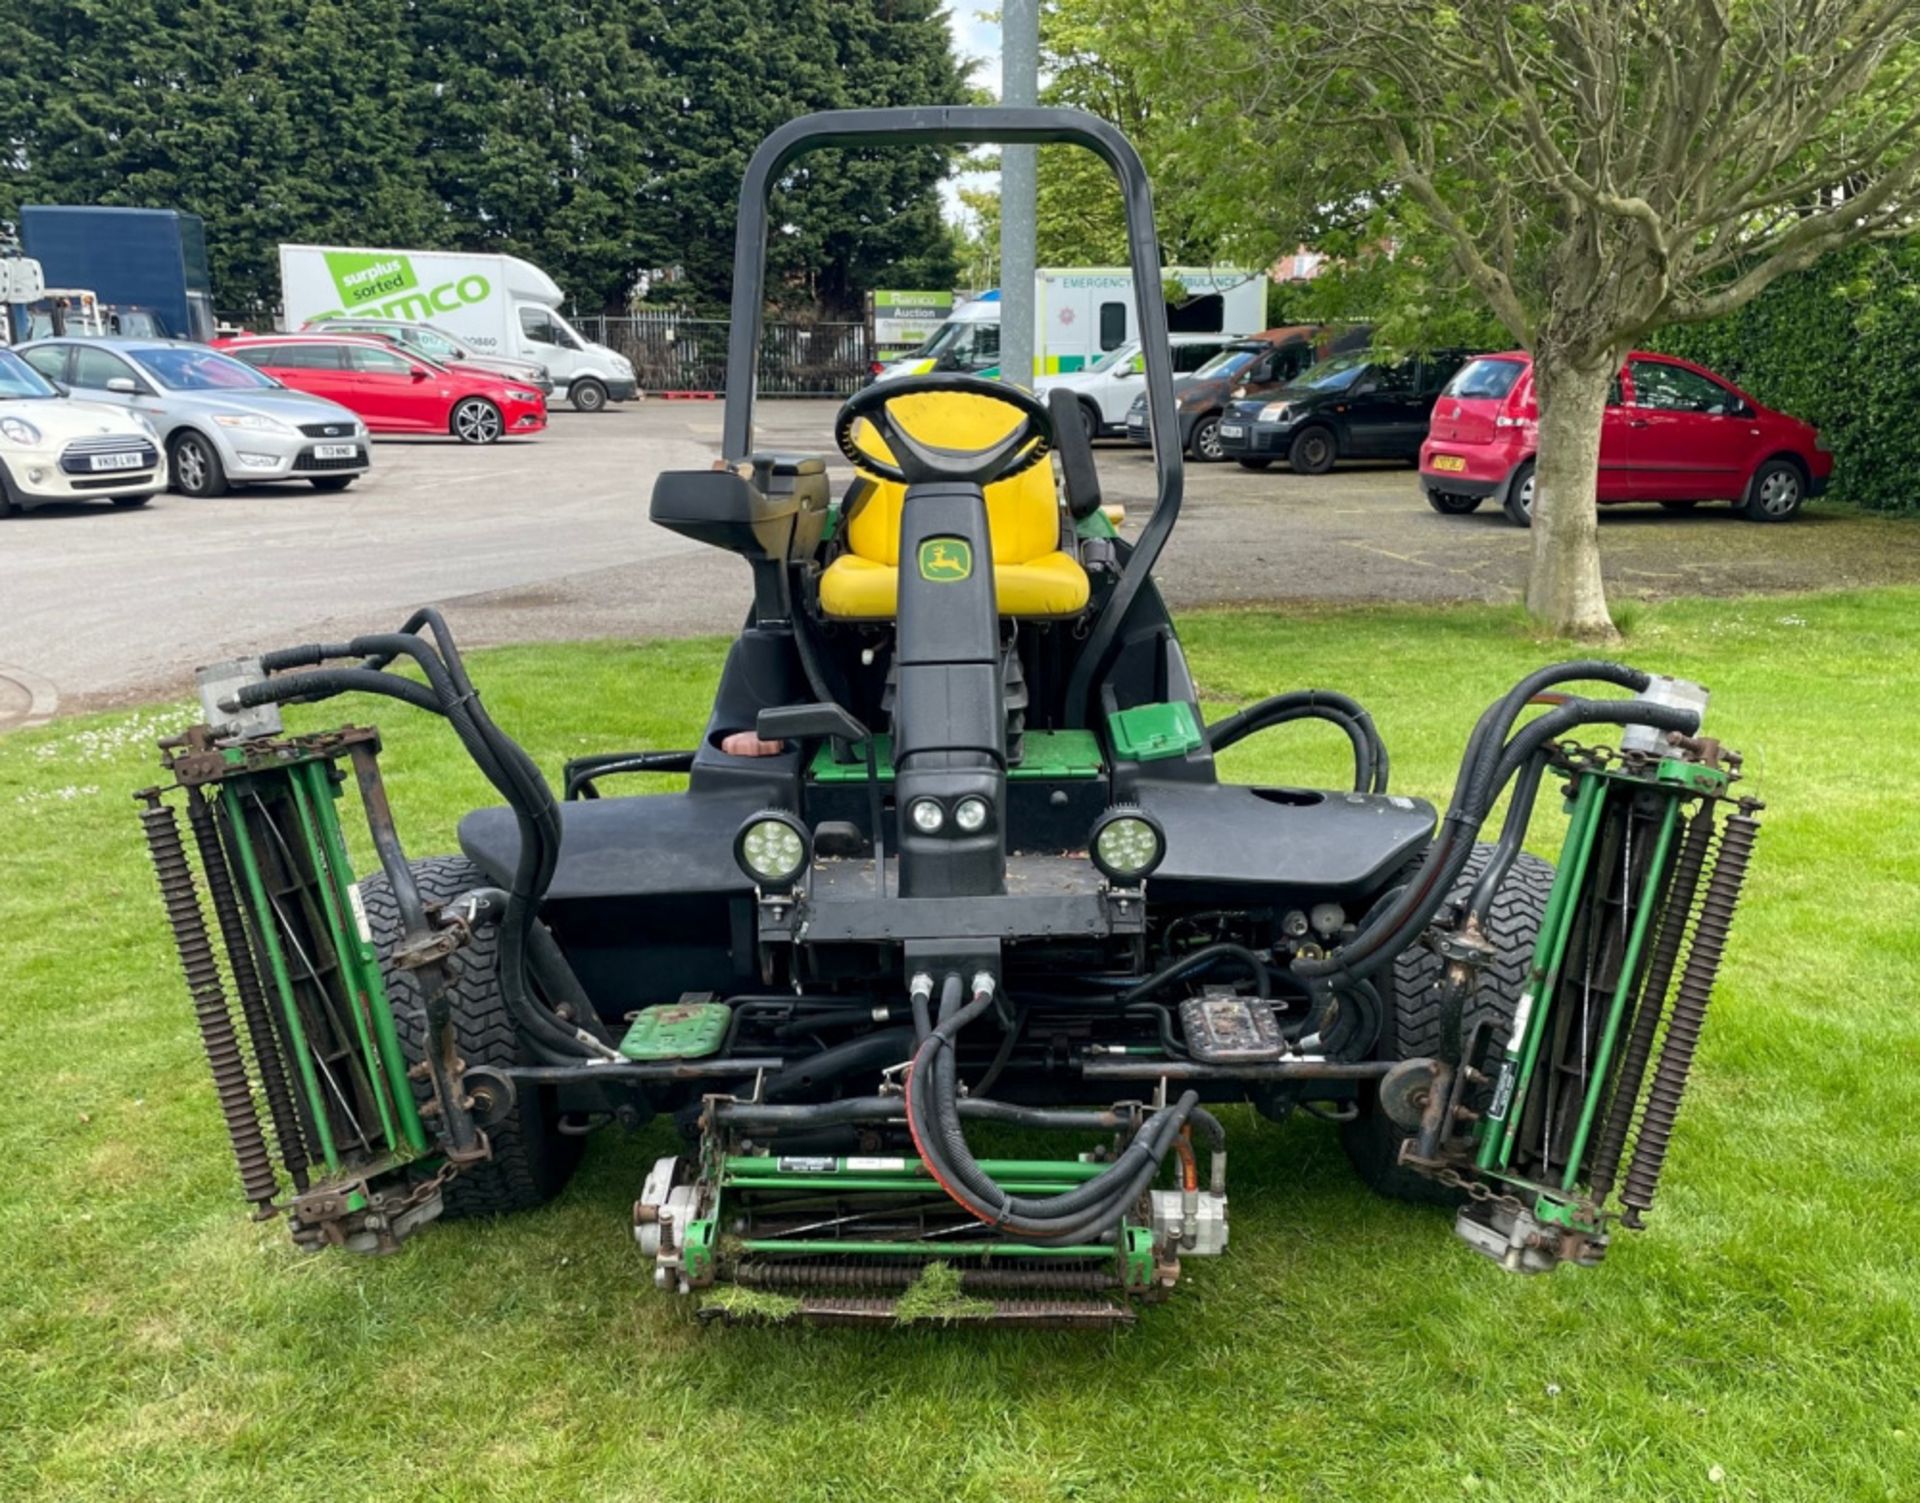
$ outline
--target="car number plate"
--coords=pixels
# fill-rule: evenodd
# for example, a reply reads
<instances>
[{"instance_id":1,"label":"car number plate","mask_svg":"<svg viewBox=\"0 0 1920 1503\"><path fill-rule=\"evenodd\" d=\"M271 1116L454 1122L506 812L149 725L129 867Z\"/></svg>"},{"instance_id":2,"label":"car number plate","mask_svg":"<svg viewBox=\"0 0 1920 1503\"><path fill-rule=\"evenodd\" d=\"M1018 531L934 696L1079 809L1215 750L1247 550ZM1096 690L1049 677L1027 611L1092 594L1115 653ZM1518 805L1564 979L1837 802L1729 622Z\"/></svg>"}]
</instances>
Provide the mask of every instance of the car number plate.
<instances>
[{"instance_id":1,"label":"car number plate","mask_svg":"<svg viewBox=\"0 0 1920 1503\"><path fill-rule=\"evenodd\" d=\"M1220 424L1218 431L1222 438L1236 438L1243 437L1245 433L1244 425L1234 424Z\"/></svg>"},{"instance_id":2,"label":"car number plate","mask_svg":"<svg viewBox=\"0 0 1920 1503\"><path fill-rule=\"evenodd\" d=\"M144 457L137 452L99 454L90 457L90 469L95 472L128 470L144 468Z\"/></svg>"},{"instance_id":3,"label":"car number plate","mask_svg":"<svg viewBox=\"0 0 1920 1503\"><path fill-rule=\"evenodd\" d=\"M315 455L318 459L327 460L352 459L358 457L358 449L356 444L320 444L315 447Z\"/></svg>"},{"instance_id":4,"label":"car number plate","mask_svg":"<svg viewBox=\"0 0 1920 1503\"><path fill-rule=\"evenodd\" d=\"M1462 457L1447 455L1436 455L1431 458L1430 463L1431 468L1436 471L1455 473L1465 471L1466 463Z\"/></svg>"}]
</instances>

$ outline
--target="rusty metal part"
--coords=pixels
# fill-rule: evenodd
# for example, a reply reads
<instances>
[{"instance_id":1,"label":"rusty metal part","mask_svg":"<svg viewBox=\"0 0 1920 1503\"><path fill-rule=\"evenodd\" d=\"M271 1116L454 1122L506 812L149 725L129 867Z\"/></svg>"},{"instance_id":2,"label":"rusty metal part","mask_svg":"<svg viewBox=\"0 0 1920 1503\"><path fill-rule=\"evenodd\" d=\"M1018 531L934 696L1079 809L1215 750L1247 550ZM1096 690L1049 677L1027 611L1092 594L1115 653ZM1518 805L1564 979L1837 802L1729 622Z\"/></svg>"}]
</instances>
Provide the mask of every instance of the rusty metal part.
<instances>
[{"instance_id":1,"label":"rusty metal part","mask_svg":"<svg viewBox=\"0 0 1920 1503\"><path fill-rule=\"evenodd\" d=\"M1621 1062L1607 1116L1597 1142L1590 1177L1591 1194L1596 1203L1603 1203L1613 1188L1659 1028L1666 1015L1667 999L1714 834L1716 804L1707 800L1692 817L1679 852L1637 1004L1632 1029Z\"/></svg>"},{"instance_id":2,"label":"rusty metal part","mask_svg":"<svg viewBox=\"0 0 1920 1503\"><path fill-rule=\"evenodd\" d=\"M261 1218L272 1215L278 1183L252 1099L250 1082L233 1025L212 946L173 808L162 802L158 788L149 788L136 795L142 806L139 813L169 923L180 956L216 1092L236 1158L244 1194Z\"/></svg>"},{"instance_id":3,"label":"rusty metal part","mask_svg":"<svg viewBox=\"0 0 1920 1503\"><path fill-rule=\"evenodd\" d=\"M745 1261L733 1269L732 1280L744 1286L777 1289L826 1288L906 1289L918 1280L925 1270L925 1260L893 1264L785 1263L774 1261ZM961 1292L1018 1291L1097 1292L1122 1288L1121 1279L1110 1269L1060 1269L996 1267L958 1270Z\"/></svg>"},{"instance_id":4,"label":"rusty metal part","mask_svg":"<svg viewBox=\"0 0 1920 1503\"><path fill-rule=\"evenodd\" d=\"M1715 863L1702 900L1691 947L1677 988L1665 1040L1648 1095L1621 1199L1625 1225L1638 1228L1653 1201L1731 925L1760 825L1744 810L1729 817L1722 826Z\"/></svg>"},{"instance_id":5,"label":"rusty metal part","mask_svg":"<svg viewBox=\"0 0 1920 1503\"><path fill-rule=\"evenodd\" d=\"M188 816L215 920L223 938L231 974L281 1162L296 1192L307 1190L310 1160L302 1127L240 903L235 892L219 821L211 800L196 789L186 790Z\"/></svg>"}]
</instances>

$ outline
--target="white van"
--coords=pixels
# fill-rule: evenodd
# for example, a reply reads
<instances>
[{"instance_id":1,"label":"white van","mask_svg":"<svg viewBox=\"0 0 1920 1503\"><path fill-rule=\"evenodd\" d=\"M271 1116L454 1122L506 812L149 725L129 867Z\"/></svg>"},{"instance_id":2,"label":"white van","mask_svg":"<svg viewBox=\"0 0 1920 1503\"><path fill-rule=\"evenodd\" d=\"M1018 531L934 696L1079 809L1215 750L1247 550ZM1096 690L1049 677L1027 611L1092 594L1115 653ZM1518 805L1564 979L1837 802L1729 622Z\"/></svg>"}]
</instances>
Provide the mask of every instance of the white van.
<instances>
[{"instance_id":1,"label":"white van","mask_svg":"<svg viewBox=\"0 0 1920 1503\"><path fill-rule=\"evenodd\" d=\"M582 412L600 411L608 401L632 400L638 395L634 368L625 357L576 333L559 311L563 292L543 270L521 259L503 255L282 244L280 256L285 326L296 331L312 320L352 316L430 322L488 354L537 362L550 371L557 399L568 399Z\"/></svg>"},{"instance_id":2,"label":"white van","mask_svg":"<svg viewBox=\"0 0 1920 1503\"><path fill-rule=\"evenodd\" d=\"M1034 377L1057 376L1087 369L1139 336L1131 269L1122 268L1043 268L1036 271ZM1173 267L1165 270L1165 279L1179 282L1187 295L1181 303L1169 306L1169 326L1173 333L1234 334L1265 327L1267 279L1260 274L1228 269ZM939 370L986 375L999 375L1001 299L997 289L960 305L922 347L882 367L875 380Z\"/></svg>"}]
</instances>

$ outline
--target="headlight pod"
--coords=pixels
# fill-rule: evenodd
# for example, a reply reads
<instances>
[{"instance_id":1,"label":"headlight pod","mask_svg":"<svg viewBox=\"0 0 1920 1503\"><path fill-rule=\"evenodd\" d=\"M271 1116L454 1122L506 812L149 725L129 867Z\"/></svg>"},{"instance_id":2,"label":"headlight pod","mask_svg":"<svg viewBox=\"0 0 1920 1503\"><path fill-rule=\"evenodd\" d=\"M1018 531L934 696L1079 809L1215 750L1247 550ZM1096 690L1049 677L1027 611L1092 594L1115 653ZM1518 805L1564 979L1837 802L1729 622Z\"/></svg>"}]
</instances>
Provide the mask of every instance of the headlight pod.
<instances>
[{"instance_id":1,"label":"headlight pod","mask_svg":"<svg viewBox=\"0 0 1920 1503\"><path fill-rule=\"evenodd\" d=\"M34 425L22 418L9 416L0 419L0 436L4 436L8 441L23 446L35 446L42 442L42 432Z\"/></svg>"},{"instance_id":2,"label":"headlight pod","mask_svg":"<svg viewBox=\"0 0 1920 1503\"><path fill-rule=\"evenodd\" d=\"M259 413L218 413L213 415L215 423L225 428L247 431L281 434L291 434L297 431L292 426L276 418Z\"/></svg>"},{"instance_id":3,"label":"headlight pod","mask_svg":"<svg viewBox=\"0 0 1920 1503\"><path fill-rule=\"evenodd\" d=\"M923 797L913 800L908 807L908 819L915 830L926 835L937 835L945 825L945 811L936 799Z\"/></svg>"},{"instance_id":4,"label":"headlight pod","mask_svg":"<svg viewBox=\"0 0 1920 1503\"><path fill-rule=\"evenodd\" d=\"M1165 835L1158 821L1137 806L1116 806L1102 814L1089 834L1089 855L1098 869L1113 882L1135 886L1157 868L1165 854Z\"/></svg>"},{"instance_id":5,"label":"headlight pod","mask_svg":"<svg viewBox=\"0 0 1920 1503\"><path fill-rule=\"evenodd\" d=\"M782 810L766 810L750 816L741 826L734 840L734 853L737 864L760 888L778 891L789 890L805 869L808 862L810 841L807 829L796 816Z\"/></svg>"},{"instance_id":6,"label":"headlight pod","mask_svg":"<svg viewBox=\"0 0 1920 1503\"><path fill-rule=\"evenodd\" d=\"M541 401L540 393L531 389L509 388L507 394L511 399L526 404L535 404Z\"/></svg>"},{"instance_id":7,"label":"headlight pod","mask_svg":"<svg viewBox=\"0 0 1920 1503\"><path fill-rule=\"evenodd\" d=\"M967 796L959 800L954 809L954 823L963 834L979 833L987 824L991 810L986 800L977 796Z\"/></svg>"},{"instance_id":8,"label":"headlight pod","mask_svg":"<svg viewBox=\"0 0 1920 1503\"><path fill-rule=\"evenodd\" d=\"M1290 404L1286 402L1276 402L1267 404L1260 409L1257 416L1257 421L1269 423L1279 423L1287 421L1292 415Z\"/></svg>"}]
</instances>

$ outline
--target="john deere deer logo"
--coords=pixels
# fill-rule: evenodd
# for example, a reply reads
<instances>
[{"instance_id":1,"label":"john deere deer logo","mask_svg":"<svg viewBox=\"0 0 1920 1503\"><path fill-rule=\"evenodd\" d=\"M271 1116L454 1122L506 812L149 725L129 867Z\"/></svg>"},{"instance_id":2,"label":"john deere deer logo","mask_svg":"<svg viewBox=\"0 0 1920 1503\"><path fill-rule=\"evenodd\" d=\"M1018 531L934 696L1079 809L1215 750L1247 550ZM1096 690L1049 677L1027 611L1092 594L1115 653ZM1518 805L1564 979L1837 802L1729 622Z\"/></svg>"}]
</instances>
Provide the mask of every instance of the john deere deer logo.
<instances>
[{"instance_id":1,"label":"john deere deer logo","mask_svg":"<svg viewBox=\"0 0 1920 1503\"><path fill-rule=\"evenodd\" d=\"M924 541L920 546L918 555L920 576L927 581L948 582L964 580L972 573L972 558L970 546L967 542L954 538L935 538Z\"/></svg>"}]
</instances>

